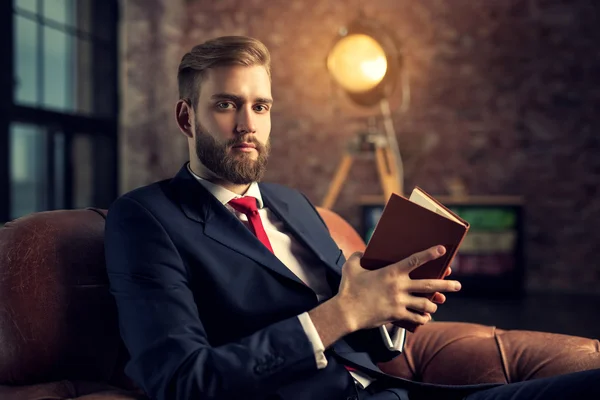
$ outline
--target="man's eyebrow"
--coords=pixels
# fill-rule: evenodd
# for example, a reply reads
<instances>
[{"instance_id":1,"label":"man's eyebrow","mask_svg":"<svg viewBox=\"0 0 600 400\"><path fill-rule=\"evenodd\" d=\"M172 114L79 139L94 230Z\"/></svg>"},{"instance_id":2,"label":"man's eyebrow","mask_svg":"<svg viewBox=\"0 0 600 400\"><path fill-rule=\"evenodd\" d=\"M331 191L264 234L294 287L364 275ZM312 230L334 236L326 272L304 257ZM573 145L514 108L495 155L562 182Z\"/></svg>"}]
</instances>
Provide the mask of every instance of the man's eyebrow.
<instances>
[{"instance_id":1,"label":"man's eyebrow","mask_svg":"<svg viewBox=\"0 0 600 400\"><path fill-rule=\"evenodd\" d=\"M260 98L255 98L255 102L258 103L272 104L274 99L268 98L258 97Z\"/></svg>"},{"instance_id":2,"label":"man's eyebrow","mask_svg":"<svg viewBox=\"0 0 600 400\"><path fill-rule=\"evenodd\" d=\"M242 103L246 101L246 98L244 97L228 93L219 93L211 95L211 100L228 100L232 101L236 103ZM274 99L263 97L259 97L254 99L254 103L259 103L272 104Z\"/></svg>"}]
</instances>

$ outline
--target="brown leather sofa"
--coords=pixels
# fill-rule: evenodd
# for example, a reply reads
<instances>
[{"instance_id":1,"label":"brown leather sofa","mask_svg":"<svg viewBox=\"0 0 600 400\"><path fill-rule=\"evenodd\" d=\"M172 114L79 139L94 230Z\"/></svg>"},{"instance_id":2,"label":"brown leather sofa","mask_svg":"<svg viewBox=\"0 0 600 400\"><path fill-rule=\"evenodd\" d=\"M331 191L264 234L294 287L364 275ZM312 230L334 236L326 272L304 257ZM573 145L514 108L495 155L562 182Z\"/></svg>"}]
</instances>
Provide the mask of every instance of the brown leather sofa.
<instances>
[{"instance_id":1,"label":"brown leather sofa","mask_svg":"<svg viewBox=\"0 0 600 400\"><path fill-rule=\"evenodd\" d=\"M11 222L0 229L0 400L80 399L97 400L145 399L124 375L123 368L126 356L119 337L114 303L108 291L103 252L104 211L88 209L36 213ZM463 384L490 382L511 382L600 367L599 341L595 340L540 332L506 331L488 326L462 323L432 322L409 335L405 352L393 361L380 366L387 372L411 379L434 383ZM331 211L320 210L335 239L347 255L364 247L363 241L347 222Z\"/></svg>"}]
</instances>

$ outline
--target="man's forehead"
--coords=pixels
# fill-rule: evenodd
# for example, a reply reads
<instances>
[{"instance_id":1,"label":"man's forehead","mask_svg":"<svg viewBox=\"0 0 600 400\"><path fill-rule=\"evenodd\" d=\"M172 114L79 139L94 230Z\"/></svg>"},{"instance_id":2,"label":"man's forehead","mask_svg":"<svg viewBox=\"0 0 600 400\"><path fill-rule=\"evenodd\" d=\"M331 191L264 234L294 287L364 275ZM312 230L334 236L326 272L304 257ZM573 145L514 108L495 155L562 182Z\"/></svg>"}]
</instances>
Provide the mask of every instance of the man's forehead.
<instances>
[{"instance_id":1,"label":"man's forehead","mask_svg":"<svg viewBox=\"0 0 600 400\"><path fill-rule=\"evenodd\" d=\"M221 94L228 94L235 95L239 97L250 97L271 98L271 85L270 78L266 69L262 66L252 66L248 67L244 66L235 65L233 66L224 66L208 69L206 71L201 84L201 97L211 97Z\"/></svg>"}]
</instances>

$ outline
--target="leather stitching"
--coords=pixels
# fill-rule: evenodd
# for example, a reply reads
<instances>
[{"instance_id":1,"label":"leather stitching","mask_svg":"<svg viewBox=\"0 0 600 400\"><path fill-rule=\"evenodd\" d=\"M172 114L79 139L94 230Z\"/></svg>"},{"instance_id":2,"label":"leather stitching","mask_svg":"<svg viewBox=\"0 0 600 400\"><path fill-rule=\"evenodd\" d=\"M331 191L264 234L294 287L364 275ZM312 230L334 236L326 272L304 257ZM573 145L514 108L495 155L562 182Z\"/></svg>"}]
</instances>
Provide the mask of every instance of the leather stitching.
<instances>
[{"instance_id":1,"label":"leather stitching","mask_svg":"<svg viewBox=\"0 0 600 400\"><path fill-rule=\"evenodd\" d=\"M106 220L106 214L101 210L97 208L91 207L89 207L85 209L88 210L89 210L94 212L98 214L105 220Z\"/></svg>"},{"instance_id":2,"label":"leather stitching","mask_svg":"<svg viewBox=\"0 0 600 400\"><path fill-rule=\"evenodd\" d=\"M496 331L496 327L493 327L493 336L496 343L501 361L502 367L502 371L504 375L505 379L507 383L511 383L511 378L508 369L508 363L506 357L506 353L501 341L499 339L498 335Z\"/></svg>"},{"instance_id":3,"label":"leather stitching","mask_svg":"<svg viewBox=\"0 0 600 400\"><path fill-rule=\"evenodd\" d=\"M437 350L436 352L429 357L427 362L422 365L420 370L425 371L428 367L438 355L447 347L460 341L461 341L473 338L484 338L489 337L489 334L473 334L475 335L464 336L460 337L448 342ZM506 380L506 361L503 357L503 353L504 352L500 351L500 356L502 360L503 372ZM498 344L496 336L496 326L489 326L492 330L492 335ZM410 362L409 367L414 371L414 367ZM416 377L419 376L413 371L413 375ZM420 375L423 376L423 374Z\"/></svg>"}]
</instances>

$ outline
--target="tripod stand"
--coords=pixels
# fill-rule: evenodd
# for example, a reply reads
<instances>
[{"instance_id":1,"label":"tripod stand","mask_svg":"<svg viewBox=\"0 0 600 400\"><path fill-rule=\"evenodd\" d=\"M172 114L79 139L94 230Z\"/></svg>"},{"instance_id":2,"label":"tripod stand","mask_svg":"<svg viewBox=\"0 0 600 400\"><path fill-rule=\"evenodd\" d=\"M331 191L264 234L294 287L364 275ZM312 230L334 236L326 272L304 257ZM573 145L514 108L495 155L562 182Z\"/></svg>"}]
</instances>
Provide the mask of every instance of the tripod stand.
<instances>
[{"instance_id":1,"label":"tripod stand","mask_svg":"<svg viewBox=\"0 0 600 400\"><path fill-rule=\"evenodd\" d=\"M354 145L350 145L339 164L323 201L321 207L329 209L334 205L341 189L346 180L357 153L365 150L373 152L379 177L380 186L386 199L390 197L392 193L403 194L403 171L402 162L390 113L389 103L384 99L380 103L386 130L386 136L373 130L366 134L359 134L358 139Z\"/></svg>"}]
</instances>

